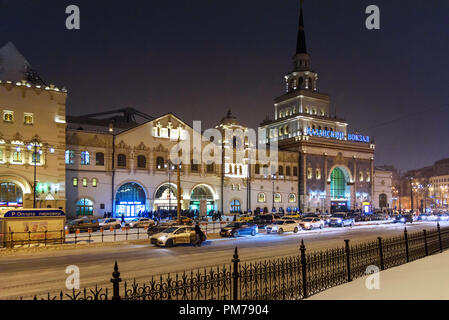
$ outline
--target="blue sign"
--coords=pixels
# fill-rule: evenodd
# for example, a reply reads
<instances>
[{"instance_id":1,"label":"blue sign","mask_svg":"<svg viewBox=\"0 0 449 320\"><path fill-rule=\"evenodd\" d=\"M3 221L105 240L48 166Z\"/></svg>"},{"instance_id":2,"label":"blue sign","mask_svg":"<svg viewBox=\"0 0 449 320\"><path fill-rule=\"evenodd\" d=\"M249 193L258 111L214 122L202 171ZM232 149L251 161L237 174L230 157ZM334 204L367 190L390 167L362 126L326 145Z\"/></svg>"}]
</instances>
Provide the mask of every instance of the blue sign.
<instances>
[{"instance_id":1,"label":"blue sign","mask_svg":"<svg viewBox=\"0 0 449 320\"><path fill-rule=\"evenodd\" d=\"M24 211L19 210L15 210L13 211L9 211L5 213L4 217L14 217L18 218L27 217L56 217L65 216L64 212L61 210L22 210Z\"/></svg>"},{"instance_id":2,"label":"blue sign","mask_svg":"<svg viewBox=\"0 0 449 320\"><path fill-rule=\"evenodd\" d=\"M356 134L348 134L348 140L353 141L359 142L370 143L370 138L369 136L365 136Z\"/></svg>"}]
</instances>

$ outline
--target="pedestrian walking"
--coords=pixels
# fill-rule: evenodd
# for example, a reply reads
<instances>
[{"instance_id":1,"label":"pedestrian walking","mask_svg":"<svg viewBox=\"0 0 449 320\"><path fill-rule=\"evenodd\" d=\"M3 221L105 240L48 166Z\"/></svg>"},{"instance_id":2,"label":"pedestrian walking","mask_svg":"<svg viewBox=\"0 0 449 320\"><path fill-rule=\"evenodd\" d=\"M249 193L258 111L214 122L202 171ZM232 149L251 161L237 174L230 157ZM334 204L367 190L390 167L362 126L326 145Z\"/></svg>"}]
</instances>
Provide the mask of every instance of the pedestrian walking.
<instances>
[{"instance_id":1,"label":"pedestrian walking","mask_svg":"<svg viewBox=\"0 0 449 320\"><path fill-rule=\"evenodd\" d=\"M199 225L199 223L196 223L195 227L194 227L196 239L195 238L194 246L196 246L200 247L201 245L204 234L201 229Z\"/></svg>"},{"instance_id":2,"label":"pedestrian walking","mask_svg":"<svg viewBox=\"0 0 449 320\"><path fill-rule=\"evenodd\" d=\"M121 216L121 223L124 224L125 222L125 218L123 213Z\"/></svg>"}]
</instances>

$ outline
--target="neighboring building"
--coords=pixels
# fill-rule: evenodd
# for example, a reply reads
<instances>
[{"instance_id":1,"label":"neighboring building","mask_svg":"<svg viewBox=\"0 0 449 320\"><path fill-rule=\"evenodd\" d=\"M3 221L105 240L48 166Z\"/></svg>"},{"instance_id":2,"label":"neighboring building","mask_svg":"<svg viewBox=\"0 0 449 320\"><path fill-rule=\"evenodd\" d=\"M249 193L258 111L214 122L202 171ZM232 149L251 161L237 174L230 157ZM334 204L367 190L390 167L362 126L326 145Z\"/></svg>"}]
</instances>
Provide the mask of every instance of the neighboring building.
<instances>
[{"instance_id":1,"label":"neighboring building","mask_svg":"<svg viewBox=\"0 0 449 320\"><path fill-rule=\"evenodd\" d=\"M47 86L18 51L11 42L0 49L0 111L2 119L0 121L0 208L4 210L9 208L32 207L36 198L36 207L43 208L51 207L65 209L66 205L65 192L65 164L64 160L65 140L65 128L66 92L52 85ZM33 187L36 180L36 188ZM34 189L36 194L34 198Z\"/></svg>"},{"instance_id":2,"label":"neighboring building","mask_svg":"<svg viewBox=\"0 0 449 320\"><path fill-rule=\"evenodd\" d=\"M374 207L381 210L385 210L394 209L392 205L393 196L392 193L393 174L392 171L387 170L380 167L376 167L374 175L374 196L373 201Z\"/></svg>"}]
</instances>

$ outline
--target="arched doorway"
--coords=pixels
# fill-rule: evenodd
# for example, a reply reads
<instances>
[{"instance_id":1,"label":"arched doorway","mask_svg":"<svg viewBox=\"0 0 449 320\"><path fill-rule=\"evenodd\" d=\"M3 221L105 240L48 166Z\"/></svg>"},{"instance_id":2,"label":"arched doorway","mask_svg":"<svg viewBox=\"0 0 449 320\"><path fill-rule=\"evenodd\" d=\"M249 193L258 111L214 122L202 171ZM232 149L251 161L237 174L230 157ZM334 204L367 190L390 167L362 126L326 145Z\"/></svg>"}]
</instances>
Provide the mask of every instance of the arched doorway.
<instances>
[{"instance_id":1,"label":"arched doorway","mask_svg":"<svg viewBox=\"0 0 449 320\"><path fill-rule=\"evenodd\" d=\"M166 183L166 184L161 185L157 190L155 194L155 197L154 204L158 211L159 210L177 210L177 189L175 185Z\"/></svg>"},{"instance_id":2,"label":"arched doorway","mask_svg":"<svg viewBox=\"0 0 449 320\"><path fill-rule=\"evenodd\" d=\"M0 185L0 207L23 207L23 192L22 188L18 185L12 182L1 182Z\"/></svg>"},{"instance_id":3,"label":"arched doorway","mask_svg":"<svg viewBox=\"0 0 449 320\"><path fill-rule=\"evenodd\" d=\"M387 195L383 193L379 195L379 208L382 209L386 208L387 206Z\"/></svg>"},{"instance_id":4,"label":"arched doorway","mask_svg":"<svg viewBox=\"0 0 449 320\"><path fill-rule=\"evenodd\" d=\"M116 208L116 215L122 216L122 213L126 217L136 217L139 213L143 213L145 210L146 195L144 189L138 184L134 182L123 184L119 189L116 194L116 202L115 200Z\"/></svg>"},{"instance_id":5,"label":"arched doorway","mask_svg":"<svg viewBox=\"0 0 449 320\"><path fill-rule=\"evenodd\" d=\"M93 201L89 199L85 198L83 198L76 202L76 212L77 216L89 216L93 215Z\"/></svg>"},{"instance_id":6,"label":"arched doorway","mask_svg":"<svg viewBox=\"0 0 449 320\"><path fill-rule=\"evenodd\" d=\"M214 194L212 188L206 185L199 185L194 187L191 193L190 200L190 210L197 210L201 214L206 215L211 211L215 209L215 203Z\"/></svg>"},{"instance_id":7,"label":"arched doorway","mask_svg":"<svg viewBox=\"0 0 449 320\"><path fill-rule=\"evenodd\" d=\"M344 212L348 211L350 199L349 200L350 188L348 185L349 180L349 175L346 169L339 167L337 167L332 170L330 177L330 186L331 208L331 212Z\"/></svg>"}]
</instances>

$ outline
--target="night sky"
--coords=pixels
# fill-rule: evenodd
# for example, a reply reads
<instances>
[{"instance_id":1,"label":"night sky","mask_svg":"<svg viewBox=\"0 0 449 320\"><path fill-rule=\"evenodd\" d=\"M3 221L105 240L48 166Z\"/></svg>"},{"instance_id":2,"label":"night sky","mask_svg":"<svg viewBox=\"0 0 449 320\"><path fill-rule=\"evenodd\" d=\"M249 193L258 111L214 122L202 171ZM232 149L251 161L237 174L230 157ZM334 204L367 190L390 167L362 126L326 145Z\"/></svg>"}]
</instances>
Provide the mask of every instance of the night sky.
<instances>
[{"instance_id":1,"label":"night sky","mask_svg":"<svg viewBox=\"0 0 449 320\"><path fill-rule=\"evenodd\" d=\"M214 126L229 109L247 126L256 127L267 115L274 116L273 99L284 92L283 75L292 70L292 57L296 47L299 1L295 0L200 0L148 1L54 0L0 0L0 46L11 40L45 81L69 88L67 111L71 116L126 107L133 107L154 116L171 111L190 124L192 120L203 120L203 129ZM337 109L337 115L350 122L350 131L360 130L376 138L376 165L392 164L403 171L428 165L449 155L449 0L422 1L305 0L304 9L305 28L312 69L319 73L318 90L331 96L332 110ZM65 28L65 7L71 4L79 5L81 12L81 31L70 31ZM381 30L370 31L365 28L365 8L371 4L379 5L381 12Z\"/></svg>"}]
</instances>

